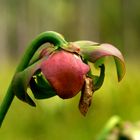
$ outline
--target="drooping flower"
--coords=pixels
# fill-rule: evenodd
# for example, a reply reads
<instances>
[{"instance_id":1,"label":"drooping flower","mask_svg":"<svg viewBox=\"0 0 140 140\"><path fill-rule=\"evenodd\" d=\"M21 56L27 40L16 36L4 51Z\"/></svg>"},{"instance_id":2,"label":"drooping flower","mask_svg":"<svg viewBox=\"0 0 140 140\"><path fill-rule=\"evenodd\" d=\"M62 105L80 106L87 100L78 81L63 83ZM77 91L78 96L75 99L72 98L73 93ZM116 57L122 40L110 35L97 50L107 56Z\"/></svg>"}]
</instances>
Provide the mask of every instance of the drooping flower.
<instances>
[{"instance_id":1,"label":"drooping flower","mask_svg":"<svg viewBox=\"0 0 140 140\"><path fill-rule=\"evenodd\" d=\"M35 106L34 102L27 93L27 88L29 87L33 93L34 97L37 99L42 99L49 98L56 95L64 99L71 98L78 94L81 90L81 98L79 104L79 108L82 114L85 116L91 103L92 97L94 92L102 86L104 79L105 73L105 69L104 62L100 60L106 56L113 56L115 60L118 78L118 82L124 77L125 71L124 59L121 53L118 49L113 46L109 44L101 44L89 41L83 41L69 42L63 41L65 42L57 45L57 38L53 43L53 40L49 38L47 41L50 44L40 50L37 51L28 64L27 68L17 73L14 78L13 83L13 90L16 96L23 101L28 103L33 106ZM92 74L90 66L88 62L95 63L100 69L100 76ZM56 37L58 33L53 32Z\"/></svg>"}]
</instances>

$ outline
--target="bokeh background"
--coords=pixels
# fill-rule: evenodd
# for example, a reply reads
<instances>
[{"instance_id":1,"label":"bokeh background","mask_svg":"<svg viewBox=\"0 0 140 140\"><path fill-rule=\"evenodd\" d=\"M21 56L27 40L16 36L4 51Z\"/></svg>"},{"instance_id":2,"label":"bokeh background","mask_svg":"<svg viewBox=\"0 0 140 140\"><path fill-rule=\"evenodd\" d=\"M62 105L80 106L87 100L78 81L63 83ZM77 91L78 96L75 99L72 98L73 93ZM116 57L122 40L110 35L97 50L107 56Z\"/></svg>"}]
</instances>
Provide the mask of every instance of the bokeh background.
<instances>
[{"instance_id":1,"label":"bokeh background","mask_svg":"<svg viewBox=\"0 0 140 140\"><path fill-rule=\"evenodd\" d=\"M102 88L94 94L92 105L86 117L81 116L77 106L80 98L80 94L75 97L75 98L67 100L63 100L57 97L49 99L36 101L37 107L33 108L15 98L9 110L2 127L0 130L0 140L54 140L58 139L65 140L95 140L107 120L114 115L119 115L124 120L128 120L134 122L140 120L140 64L139 62L140 56L140 2L137 0L60 0L0 0L0 78L0 103L1 103L16 67L21 57L27 46L31 41L35 37L41 32L51 30L59 32L65 36L66 40L71 41L86 39L98 42L107 42L113 44L121 50L124 55L126 63L126 74L123 80L118 85L113 59L109 58L106 61L106 76L104 84Z\"/></svg>"}]
</instances>

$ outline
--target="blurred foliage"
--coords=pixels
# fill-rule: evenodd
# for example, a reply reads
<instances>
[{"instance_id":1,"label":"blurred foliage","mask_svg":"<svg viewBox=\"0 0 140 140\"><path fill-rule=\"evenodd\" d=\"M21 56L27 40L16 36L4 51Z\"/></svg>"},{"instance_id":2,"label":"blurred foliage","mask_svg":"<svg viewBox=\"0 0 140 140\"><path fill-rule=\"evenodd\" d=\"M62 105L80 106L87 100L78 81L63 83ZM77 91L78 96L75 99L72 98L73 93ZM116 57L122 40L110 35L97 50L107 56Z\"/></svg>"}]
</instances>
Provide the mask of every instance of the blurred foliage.
<instances>
[{"instance_id":1,"label":"blurred foliage","mask_svg":"<svg viewBox=\"0 0 140 140\"><path fill-rule=\"evenodd\" d=\"M115 45L121 49L127 56L134 56L138 53L140 44L139 40L140 32L140 26L139 28L140 20L140 11L139 13L140 2L136 1L126 0L105 0L87 0L86 2L82 0L58 0L42 0L40 3L36 0L26 0L22 1L16 0L0 0L0 33L1 31L0 39L1 43L0 47L1 49L0 53L1 57L7 58L7 55L14 59L20 56L31 39L41 32L48 30L53 30L58 32L64 34L67 40L73 41L77 40L86 39L95 41L100 42L106 42L111 43Z\"/></svg>"},{"instance_id":2,"label":"blurred foliage","mask_svg":"<svg viewBox=\"0 0 140 140\"><path fill-rule=\"evenodd\" d=\"M37 107L33 108L15 98L6 117L0 132L0 139L5 140L43 140L41 139L50 140L60 139L75 140L79 139L82 140L94 140L107 120L113 115L118 114L123 120L138 121L140 117L139 109L140 111L140 90L139 59L140 43L139 39L140 33L140 2L137 0L133 1L129 0L85 0L44 0L40 1L34 0L26 0L22 1L16 0L0 0L0 45L0 61L1 65L0 72L0 102L2 101L11 78L18 63L21 56L29 42L39 33L48 30L53 30L63 34L67 40L72 41L84 39L100 42L106 42L111 43L118 47L125 55L127 72L125 77L122 82L118 85L116 76L113 71L115 70L114 64L111 60L109 65L106 70L106 78L103 86L100 90L96 92L93 99L93 103L85 119L79 112L78 107L79 95L70 100L62 100L56 97L48 100L42 100L38 101Z\"/></svg>"}]
</instances>

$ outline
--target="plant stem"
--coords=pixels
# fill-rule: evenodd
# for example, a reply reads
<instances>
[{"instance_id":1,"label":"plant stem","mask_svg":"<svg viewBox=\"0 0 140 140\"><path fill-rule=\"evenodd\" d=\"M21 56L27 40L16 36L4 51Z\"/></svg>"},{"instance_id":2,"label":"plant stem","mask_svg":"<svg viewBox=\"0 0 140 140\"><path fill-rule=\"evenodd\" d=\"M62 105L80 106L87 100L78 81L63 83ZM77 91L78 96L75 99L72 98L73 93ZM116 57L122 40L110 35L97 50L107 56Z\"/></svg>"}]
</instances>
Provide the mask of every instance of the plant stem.
<instances>
[{"instance_id":1,"label":"plant stem","mask_svg":"<svg viewBox=\"0 0 140 140\"><path fill-rule=\"evenodd\" d=\"M13 99L14 99L14 95L12 91L12 84L10 84L8 90L7 89L7 94L5 96L5 98L4 98L2 103L0 107L0 125L1 127L4 118L11 104Z\"/></svg>"},{"instance_id":2,"label":"plant stem","mask_svg":"<svg viewBox=\"0 0 140 140\"><path fill-rule=\"evenodd\" d=\"M65 46L67 43L61 35L57 33L52 31L47 31L49 32L44 32L42 33L34 39L28 47L25 53L22 58L20 63L17 68L15 74L23 70L28 67L30 61L37 49L42 45L47 42L51 43L58 46ZM0 126L1 126L7 112L13 100L15 95L12 88L12 80L11 82L8 89L4 99L3 100L3 101L0 107Z\"/></svg>"},{"instance_id":3,"label":"plant stem","mask_svg":"<svg viewBox=\"0 0 140 140\"><path fill-rule=\"evenodd\" d=\"M121 124L121 118L118 116L113 116L113 118L112 116L106 124L102 131L101 131L99 136L98 136L97 140L106 140L107 137L111 130L117 125Z\"/></svg>"}]
</instances>

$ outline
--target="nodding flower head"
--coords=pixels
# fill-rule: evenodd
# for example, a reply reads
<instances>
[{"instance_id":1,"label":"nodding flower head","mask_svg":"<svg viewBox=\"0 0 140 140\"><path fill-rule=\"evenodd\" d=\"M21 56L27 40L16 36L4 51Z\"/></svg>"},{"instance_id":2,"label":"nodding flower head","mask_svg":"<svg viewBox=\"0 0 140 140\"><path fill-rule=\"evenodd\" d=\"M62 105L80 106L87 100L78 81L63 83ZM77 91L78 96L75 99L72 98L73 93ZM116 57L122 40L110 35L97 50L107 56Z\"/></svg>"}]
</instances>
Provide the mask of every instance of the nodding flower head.
<instances>
[{"instance_id":1,"label":"nodding flower head","mask_svg":"<svg viewBox=\"0 0 140 140\"><path fill-rule=\"evenodd\" d=\"M28 94L27 92L27 88L30 88L33 94L36 99L43 99L52 97L56 95L64 99L72 98L76 95L81 91L81 96L79 104L79 108L82 114L85 116L91 103L93 93L97 90L102 86L104 80L105 72L104 60L102 59L106 56L113 56L115 60L116 68L117 69L118 81L122 79L125 73L124 59L121 53L118 49L113 46L109 44L101 44L90 41L86 41L66 42L64 38L60 34L53 32L46 32L46 36L41 35L36 39L40 40L37 43L41 45L44 43L48 42L49 44L37 50L31 58L27 66L22 70L16 73L14 77L12 87L13 85L13 91L18 98L28 103L33 106L35 106L34 102ZM94 63L98 68L99 66L100 74L98 75L94 75L91 70L89 63ZM32 44L35 46L35 40ZM42 43L38 43L40 41Z\"/></svg>"}]
</instances>

